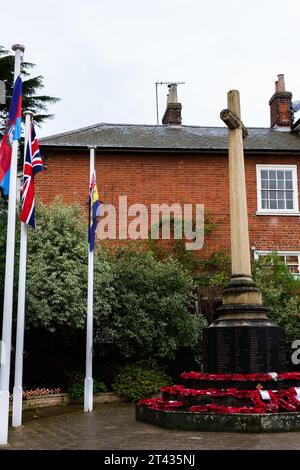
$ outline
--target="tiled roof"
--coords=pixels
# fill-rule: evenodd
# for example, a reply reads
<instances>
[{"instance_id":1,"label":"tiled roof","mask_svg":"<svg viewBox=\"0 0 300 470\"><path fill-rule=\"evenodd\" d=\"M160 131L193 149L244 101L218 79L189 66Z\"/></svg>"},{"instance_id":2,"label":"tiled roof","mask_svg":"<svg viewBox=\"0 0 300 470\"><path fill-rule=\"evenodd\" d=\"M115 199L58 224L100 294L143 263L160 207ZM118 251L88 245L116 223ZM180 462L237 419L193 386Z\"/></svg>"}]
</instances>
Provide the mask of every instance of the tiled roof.
<instances>
[{"instance_id":1,"label":"tiled roof","mask_svg":"<svg viewBox=\"0 0 300 470\"><path fill-rule=\"evenodd\" d=\"M111 124L101 123L95 125L47 137L40 139L40 146L81 148L79 147L95 146L106 149L161 150L193 151L198 150L217 150L221 151L227 149L227 127L176 126L121 124ZM244 150L255 151L275 151L300 152L300 136L289 132L275 130L268 128L248 128L249 135L244 141Z\"/></svg>"}]
</instances>

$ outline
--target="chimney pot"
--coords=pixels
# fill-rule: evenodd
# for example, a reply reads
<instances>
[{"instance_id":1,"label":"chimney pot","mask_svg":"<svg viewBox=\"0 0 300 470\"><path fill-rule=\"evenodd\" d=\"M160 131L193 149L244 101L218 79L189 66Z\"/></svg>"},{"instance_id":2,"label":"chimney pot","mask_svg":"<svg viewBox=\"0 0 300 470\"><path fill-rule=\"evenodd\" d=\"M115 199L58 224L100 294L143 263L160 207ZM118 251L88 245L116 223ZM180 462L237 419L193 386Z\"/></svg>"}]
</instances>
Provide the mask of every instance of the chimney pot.
<instances>
[{"instance_id":1,"label":"chimney pot","mask_svg":"<svg viewBox=\"0 0 300 470\"><path fill-rule=\"evenodd\" d=\"M169 92L167 98L167 105L166 110L162 119L162 124L167 125L180 126L182 121L181 114L182 105L178 102L177 91L177 84L170 84L169 86L168 84L169 90Z\"/></svg>"},{"instance_id":2,"label":"chimney pot","mask_svg":"<svg viewBox=\"0 0 300 470\"><path fill-rule=\"evenodd\" d=\"M287 91L285 89L285 85L284 74L278 74L278 92L283 92Z\"/></svg>"},{"instance_id":3,"label":"chimney pot","mask_svg":"<svg viewBox=\"0 0 300 470\"><path fill-rule=\"evenodd\" d=\"M176 103L178 102L177 93L177 85L175 84L170 84L169 86L168 84L169 92L167 98L167 106L170 103Z\"/></svg>"}]
</instances>

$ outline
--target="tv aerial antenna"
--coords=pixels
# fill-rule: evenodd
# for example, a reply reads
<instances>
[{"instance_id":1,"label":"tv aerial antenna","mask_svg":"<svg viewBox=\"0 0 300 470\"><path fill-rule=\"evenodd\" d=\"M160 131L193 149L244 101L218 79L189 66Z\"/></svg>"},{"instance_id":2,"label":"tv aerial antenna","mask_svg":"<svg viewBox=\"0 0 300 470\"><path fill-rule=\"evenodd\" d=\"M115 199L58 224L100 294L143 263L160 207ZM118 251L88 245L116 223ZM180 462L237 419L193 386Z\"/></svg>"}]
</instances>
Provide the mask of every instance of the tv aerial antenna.
<instances>
[{"instance_id":1,"label":"tv aerial antenna","mask_svg":"<svg viewBox=\"0 0 300 470\"><path fill-rule=\"evenodd\" d=\"M185 84L185 82L179 81L157 81L156 83L155 81L156 97L156 109L157 125L159 125L159 119L158 102L158 85L174 85Z\"/></svg>"}]
</instances>

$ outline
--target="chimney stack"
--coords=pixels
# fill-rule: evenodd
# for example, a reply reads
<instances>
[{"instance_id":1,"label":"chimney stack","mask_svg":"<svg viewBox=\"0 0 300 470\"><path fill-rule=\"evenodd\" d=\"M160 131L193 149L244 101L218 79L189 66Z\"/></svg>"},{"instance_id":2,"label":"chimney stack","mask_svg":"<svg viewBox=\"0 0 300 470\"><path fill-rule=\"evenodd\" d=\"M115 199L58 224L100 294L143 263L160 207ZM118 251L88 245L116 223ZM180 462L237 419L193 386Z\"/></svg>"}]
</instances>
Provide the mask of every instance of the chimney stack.
<instances>
[{"instance_id":1,"label":"chimney stack","mask_svg":"<svg viewBox=\"0 0 300 470\"><path fill-rule=\"evenodd\" d=\"M290 130L293 123L293 114L291 111L292 93L285 90L285 85L284 74L279 74L278 79L275 83L275 92L271 98L269 102L270 108L271 128L282 130Z\"/></svg>"},{"instance_id":2,"label":"chimney stack","mask_svg":"<svg viewBox=\"0 0 300 470\"><path fill-rule=\"evenodd\" d=\"M166 110L162 119L162 124L167 125L180 126L182 121L181 114L182 105L178 102L177 93L177 84L170 84L169 86L168 84L169 92L169 93L167 97L167 105Z\"/></svg>"}]
</instances>

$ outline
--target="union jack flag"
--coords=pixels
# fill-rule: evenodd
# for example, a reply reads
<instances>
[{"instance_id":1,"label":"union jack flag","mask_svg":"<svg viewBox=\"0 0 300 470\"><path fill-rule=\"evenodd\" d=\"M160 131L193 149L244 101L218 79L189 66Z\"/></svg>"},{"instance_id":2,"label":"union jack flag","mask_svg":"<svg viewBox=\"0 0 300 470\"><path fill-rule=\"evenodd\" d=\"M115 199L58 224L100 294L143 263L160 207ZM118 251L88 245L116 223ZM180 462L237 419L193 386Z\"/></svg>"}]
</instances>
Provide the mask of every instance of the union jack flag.
<instances>
[{"instance_id":1,"label":"union jack flag","mask_svg":"<svg viewBox=\"0 0 300 470\"><path fill-rule=\"evenodd\" d=\"M20 216L21 221L27 224L29 224L35 229L35 197L34 176L43 169L43 165L35 132L32 122L30 125L29 136L26 151L26 155L24 164L23 177L23 182L21 196L22 194L22 206Z\"/></svg>"}]
</instances>

